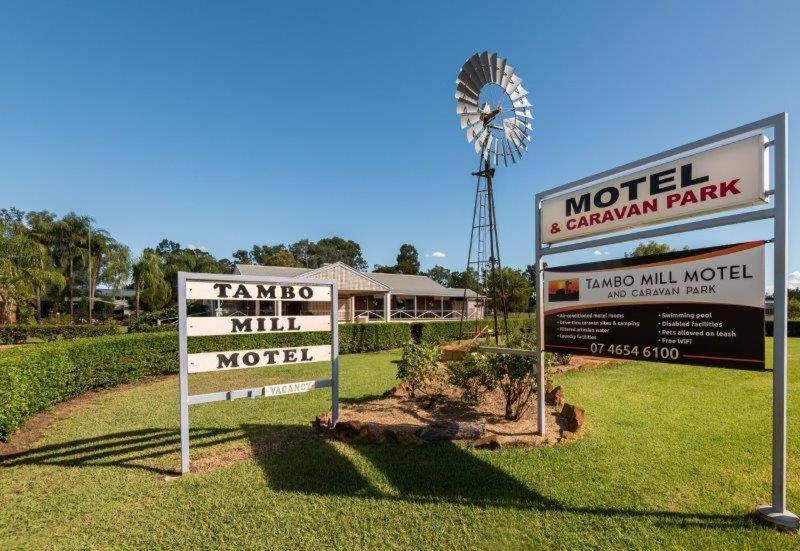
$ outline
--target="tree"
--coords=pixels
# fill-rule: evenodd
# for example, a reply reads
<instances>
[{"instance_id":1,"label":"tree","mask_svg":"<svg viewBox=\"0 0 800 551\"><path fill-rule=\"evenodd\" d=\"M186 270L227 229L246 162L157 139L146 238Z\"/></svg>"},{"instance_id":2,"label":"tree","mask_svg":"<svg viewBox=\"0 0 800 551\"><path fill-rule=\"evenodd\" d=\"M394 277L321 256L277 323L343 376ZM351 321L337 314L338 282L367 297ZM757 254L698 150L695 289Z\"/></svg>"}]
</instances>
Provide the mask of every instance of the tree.
<instances>
[{"instance_id":1,"label":"tree","mask_svg":"<svg viewBox=\"0 0 800 551\"><path fill-rule=\"evenodd\" d=\"M228 271L228 266L218 261L209 252L194 248L183 248L179 243L164 239L159 243L154 252L160 259L160 263L164 278L171 289L170 297L177 296L177 273L180 271L200 273L218 273Z\"/></svg>"},{"instance_id":2,"label":"tree","mask_svg":"<svg viewBox=\"0 0 800 551\"><path fill-rule=\"evenodd\" d=\"M269 264L270 259L281 253L288 252L286 246L282 244L275 245L254 245L251 250L250 254L250 258L253 263L264 266L270 265L274 266L280 264Z\"/></svg>"},{"instance_id":3,"label":"tree","mask_svg":"<svg viewBox=\"0 0 800 551\"><path fill-rule=\"evenodd\" d=\"M444 286L448 286L451 282L452 276L452 272L448 269L439 265L435 265L435 266L428 270L425 275L434 281Z\"/></svg>"},{"instance_id":4,"label":"tree","mask_svg":"<svg viewBox=\"0 0 800 551\"><path fill-rule=\"evenodd\" d=\"M239 249L232 254L233 258L237 263L247 265L252 264L251 258L249 252L243 249Z\"/></svg>"},{"instance_id":5,"label":"tree","mask_svg":"<svg viewBox=\"0 0 800 551\"><path fill-rule=\"evenodd\" d=\"M63 276L51 266L49 253L46 247L27 236L21 234L23 226L16 224L9 224L7 220L0 218L0 321L5 322L9 321L11 308L16 307L22 316L28 316L30 305L36 295L36 290L48 285L62 288L65 284Z\"/></svg>"},{"instance_id":6,"label":"tree","mask_svg":"<svg viewBox=\"0 0 800 551\"><path fill-rule=\"evenodd\" d=\"M90 218L86 216L80 216L71 211L56 223L55 231L58 241L59 257L67 272L66 276L69 293L69 303L70 315L74 317L74 303L76 280L76 259L79 263L82 259L81 251L88 238L88 229L91 222Z\"/></svg>"},{"instance_id":7,"label":"tree","mask_svg":"<svg viewBox=\"0 0 800 551\"><path fill-rule=\"evenodd\" d=\"M420 264L418 251L412 244L403 244L400 248L399 253L396 258L396 266L398 273L410 275L414 275L419 274Z\"/></svg>"},{"instance_id":8,"label":"tree","mask_svg":"<svg viewBox=\"0 0 800 551\"><path fill-rule=\"evenodd\" d=\"M624 254L627 257L639 257L667 253L673 251L670 245L664 243L660 243L654 240L647 242L640 242L632 252Z\"/></svg>"},{"instance_id":9,"label":"tree","mask_svg":"<svg viewBox=\"0 0 800 551\"><path fill-rule=\"evenodd\" d=\"M788 319L800 320L800 298L791 295L788 299L787 307L788 313Z\"/></svg>"},{"instance_id":10,"label":"tree","mask_svg":"<svg viewBox=\"0 0 800 551\"><path fill-rule=\"evenodd\" d=\"M128 247L115 242L108 250L102 272L99 279L112 287L114 293L116 299L122 289L127 282L131 275L132 264L130 256L130 251Z\"/></svg>"},{"instance_id":11,"label":"tree","mask_svg":"<svg viewBox=\"0 0 800 551\"><path fill-rule=\"evenodd\" d=\"M487 278L487 293L491 296L493 295L499 298L502 293L505 297L507 307L509 311L516 312L526 311L528 307L533 290L532 286L522 271L514 268L506 267L489 274Z\"/></svg>"},{"instance_id":12,"label":"tree","mask_svg":"<svg viewBox=\"0 0 800 551\"><path fill-rule=\"evenodd\" d=\"M388 265L381 265L375 264L373 270L374 273L383 273L394 274L398 273L397 267Z\"/></svg>"},{"instance_id":13,"label":"tree","mask_svg":"<svg viewBox=\"0 0 800 551\"><path fill-rule=\"evenodd\" d=\"M156 310L168 303L171 297L171 289L164 276L161 265L161 257L152 249L145 249L141 255L132 266L132 276L135 295L135 312L139 316L141 303L143 302L148 310Z\"/></svg>"},{"instance_id":14,"label":"tree","mask_svg":"<svg viewBox=\"0 0 800 551\"><path fill-rule=\"evenodd\" d=\"M315 243L305 239L292 244L288 249L292 254L297 262L308 268L318 268L326 264L341 262L360 271L364 271L369 267L364 259L360 245L356 241L346 240L337 236L324 238Z\"/></svg>"},{"instance_id":15,"label":"tree","mask_svg":"<svg viewBox=\"0 0 800 551\"><path fill-rule=\"evenodd\" d=\"M466 288L474 291L477 293L483 293L479 279L478 272L473 268L471 267L463 272L453 271L451 275L451 280L448 287L455 288Z\"/></svg>"},{"instance_id":16,"label":"tree","mask_svg":"<svg viewBox=\"0 0 800 551\"><path fill-rule=\"evenodd\" d=\"M26 213L27 229L27 235L35 241L47 247L49 258L45 261L46 265L55 269L56 255L54 254L57 243L57 237L56 233L57 223L57 217L54 213L47 211L40 211ZM47 290L46 286L36 285L35 293L37 320L41 321L42 317L42 299Z\"/></svg>"},{"instance_id":17,"label":"tree","mask_svg":"<svg viewBox=\"0 0 800 551\"><path fill-rule=\"evenodd\" d=\"M300 267L300 264L289 251L284 249L285 250L280 250L271 255L267 256L260 264L266 266Z\"/></svg>"}]
</instances>

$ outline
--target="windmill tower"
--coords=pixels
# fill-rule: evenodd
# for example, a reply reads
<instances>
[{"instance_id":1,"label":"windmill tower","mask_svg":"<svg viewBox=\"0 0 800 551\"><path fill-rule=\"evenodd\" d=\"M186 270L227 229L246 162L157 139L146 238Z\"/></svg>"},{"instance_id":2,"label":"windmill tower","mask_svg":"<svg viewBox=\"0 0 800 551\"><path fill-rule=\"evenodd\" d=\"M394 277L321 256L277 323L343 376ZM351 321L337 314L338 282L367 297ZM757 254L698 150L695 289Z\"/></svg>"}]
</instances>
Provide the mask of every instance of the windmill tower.
<instances>
[{"instance_id":1,"label":"windmill tower","mask_svg":"<svg viewBox=\"0 0 800 551\"><path fill-rule=\"evenodd\" d=\"M455 97L461 128L465 130L468 142L473 143L479 158L478 170L472 173L477 179L466 274L475 270L479 289L491 299L495 339L497 343L501 322L506 333L508 312L505 291L500 273L502 268L493 191L493 180L496 167L516 164L527 150L527 142L531 140L531 104L526 97L528 93L522 86L522 80L504 58L485 51L472 55L463 65L457 76ZM467 333L467 291L465 287L459 335L459 339ZM479 326L476 315L475 330L477 335Z\"/></svg>"}]
</instances>

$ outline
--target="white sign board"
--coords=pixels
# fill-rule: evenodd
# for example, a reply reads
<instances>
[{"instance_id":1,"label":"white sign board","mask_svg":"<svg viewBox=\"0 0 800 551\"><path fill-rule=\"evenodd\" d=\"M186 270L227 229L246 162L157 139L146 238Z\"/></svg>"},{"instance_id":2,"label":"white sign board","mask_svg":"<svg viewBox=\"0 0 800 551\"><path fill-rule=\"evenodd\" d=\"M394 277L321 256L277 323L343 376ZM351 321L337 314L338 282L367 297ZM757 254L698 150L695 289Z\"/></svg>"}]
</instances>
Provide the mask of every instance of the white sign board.
<instances>
[{"instance_id":1,"label":"white sign board","mask_svg":"<svg viewBox=\"0 0 800 551\"><path fill-rule=\"evenodd\" d=\"M222 401L230 401L243 398L267 397L306 392L316 388L331 388L331 426L335 426L339 416L339 377L338 284L335 280L178 272L179 348L179 369L181 473L188 473L190 464L189 406ZM289 382L252 388L238 389L189 395L189 374L227 371L239 369L318 362L329 361L331 365L330 378L309 381ZM227 335L234 337L240 335L297 333L310 331L330 331L330 344L220 351L206 351L189 354L189 337ZM280 303L300 301L329 302L329 315L229 316L187 316L187 304L189 300L216 301L249 301L258 313L257 301L276 301L280 313ZM239 303L234 310L249 310L248 305Z\"/></svg>"},{"instance_id":2,"label":"white sign board","mask_svg":"<svg viewBox=\"0 0 800 551\"><path fill-rule=\"evenodd\" d=\"M237 300L252 301L256 300L271 301L317 301L326 302L331 300L330 286L309 285L269 284L205 281L188 281L186 288L186 298L192 300Z\"/></svg>"},{"instance_id":3,"label":"white sign board","mask_svg":"<svg viewBox=\"0 0 800 551\"><path fill-rule=\"evenodd\" d=\"M672 220L765 203L768 178L766 139L763 135L757 135L591 186L543 200L540 215L541 242L546 244L617 231L629 228L666 222Z\"/></svg>"},{"instance_id":4,"label":"white sign board","mask_svg":"<svg viewBox=\"0 0 800 551\"><path fill-rule=\"evenodd\" d=\"M191 317L187 319L187 336L201 336L239 334L255 334L289 332L329 331L331 327L331 316L323 316L306 315L302 316L233 316L207 317Z\"/></svg>"},{"instance_id":5,"label":"white sign board","mask_svg":"<svg viewBox=\"0 0 800 551\"><path fill-rule=\"evenodd\" d=\"M327 361L331 359L331 345L316 345L311 346L280 348L198 353L188 354L189 373L196 373L281 365Z\"/></svg>"}]
</instances>

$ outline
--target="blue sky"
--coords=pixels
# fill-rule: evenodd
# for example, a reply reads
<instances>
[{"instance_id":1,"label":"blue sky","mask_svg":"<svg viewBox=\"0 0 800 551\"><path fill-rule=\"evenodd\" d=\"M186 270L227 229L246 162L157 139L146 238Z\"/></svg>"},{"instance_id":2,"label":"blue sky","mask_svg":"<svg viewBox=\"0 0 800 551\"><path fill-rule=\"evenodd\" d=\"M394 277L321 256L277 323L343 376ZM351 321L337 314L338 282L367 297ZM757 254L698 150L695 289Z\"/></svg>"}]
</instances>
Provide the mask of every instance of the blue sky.
<instances>
[{"instance_id":1,"label":"blue sky","mask_svg":"<svg viewBox=\"0 0 800 551\"><path fill-rule=\"evenodd\" d=\"M457 4L428 2L140 3L84 2L5 5L0 27L0 178L4 206L88 214L136 253L165 237L228 257L236 248L338 234L361 243L369 264L392 263L400 243L412 242L423 255L442 251L444 258L423 257L424 269L437 262L454 269L464 269L477 157L459 127L452 94L459 65L474 51L488 49L505 55L522 76L535 110L533 141L523 163L497 172L496 199L504 264L523 266L533 261L533 193L780 111L790 112L790 129L797 137L800 91L800 5L796 2L530 2L509 6L464 2ZM674 246L704 246L772 236L768 222L685 235L668 239ZM800 271L800 213L792 224L791 271ZM554 265L598 257L591 250L550 258ZM611 259L634 247L631 243L598 251ZM800 178L800 157L793 146L790 173ZM796 184L791 210L800 212L800 190Z\"/></svg>"}]
</instances>

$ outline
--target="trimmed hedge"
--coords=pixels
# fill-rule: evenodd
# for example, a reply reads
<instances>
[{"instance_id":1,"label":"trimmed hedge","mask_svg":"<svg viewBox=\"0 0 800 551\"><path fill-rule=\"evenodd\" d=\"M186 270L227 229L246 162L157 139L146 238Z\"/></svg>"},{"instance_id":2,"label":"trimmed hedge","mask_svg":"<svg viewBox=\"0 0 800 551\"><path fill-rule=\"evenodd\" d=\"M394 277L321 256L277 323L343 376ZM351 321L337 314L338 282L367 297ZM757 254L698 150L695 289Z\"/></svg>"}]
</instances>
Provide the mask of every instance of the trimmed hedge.
<instances>
[{"instance_id":1,"label":"trimmed hedge","mask_svg":"<svg viewBox=\"0 0 800 551\"><path fill-rule=\"evenodd\" d=\"M459 338L459 333L460 321L433 321L429 322L412 324L412 332L415 342L431 344L438 344L455 341ZM508 329L511 333L521 330L526 330L530 331L535 325L535 318L512 318L508 320ZM475 321L464 322L464 335L474 330L475 326ZM494 321L490 317L480 322L481 327L493 328ZM501 332L504 332L503 322L498 320Z\"/></svg>"},{"instance_id":2,"label":"trimmed hedge","mask_svg":"<svg viewBox=\"0 0 800 551\"><path fill-rule=\"evenodd\" d=\"M11 324L7 325L0 325L0 344L17 344L26 342L30 338L39 338L49 342L62 339L71 339L87 337L93 337L120 334L120 329L119 325L109 324L63 325L40 325Z\"/></svg>"},{"instance_id":3,"label":"trimmed hedge","mask_svg":"<svg viewBox=\"0 0 800 551\"><path fill-rule=\"evenodd\" d=\"M789 337L800 337L800 320L788 320L787 329L787 333ZM768 336L773 336L774 328L774 320L765 320L765 334Z\"/></svg>"},{"instance_id":4,"label":"trimmed hedge","mask_svg":"<svg viewBox=\"0 0 800 551\"><path fill-rule=\"evenodd\" d=\"M145 377L178 372L178 340L175 331L159 331L60 341L9 349L0 354L0 440L6 440L31 416L59 402L87 391L139 380ZM370 352L399 348L412 340L412 330L426 344L457 340L459 322L450 322L347 324L339 325L340 352L344 354ZM231 335L189 338L189 352L328 344L331 335L326 332L305 332L250 335ZM117 330L116 326L88 326L57 326L62 330L66 328L98 334L103 331ZM515 329L532 324L530 319L511 319L508 324Z\"/></svg>"},{"instance_id":5,"label":"trimmed hedge","mask_svg":"<svg viewBox=\"0 0 800 551\"><path fill-rule=\"evenodd\" d=\"M0 440L5 441L31 416L59 402L78 395L88 390L113 386L160 374L176 373L178 369L178 340L175 331L167 332L129 334L54 342L9 349L0 354ZM195 337L189 339L189 352L196 352L266 347L295 346L330 343L330 334L326 332ZM340 353L367 352L398 348L411 340L410 325L401 323L382 324L348 324L340 326Z\"/></svg>"}]
</instances>

